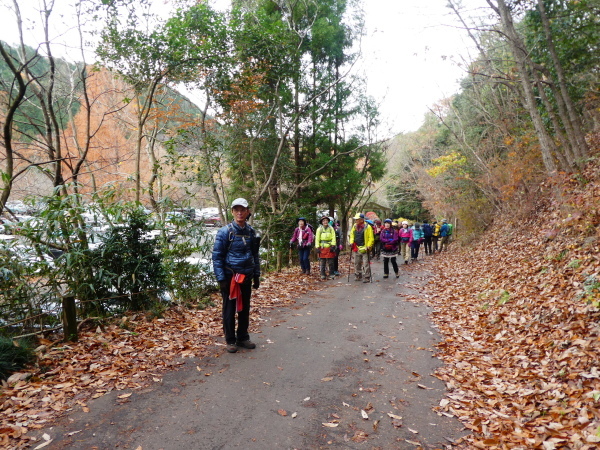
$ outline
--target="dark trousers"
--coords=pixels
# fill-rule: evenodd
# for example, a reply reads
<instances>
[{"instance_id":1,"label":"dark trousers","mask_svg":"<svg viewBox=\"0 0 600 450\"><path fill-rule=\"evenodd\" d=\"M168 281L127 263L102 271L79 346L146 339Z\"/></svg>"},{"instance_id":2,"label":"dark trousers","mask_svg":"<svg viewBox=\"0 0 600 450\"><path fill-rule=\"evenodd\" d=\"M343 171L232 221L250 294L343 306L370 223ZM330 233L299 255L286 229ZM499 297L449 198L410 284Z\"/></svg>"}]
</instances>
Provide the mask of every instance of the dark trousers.
<instances>
[{"instance_id":1,"label":"dark trousers","mask_svg":"<svg viewBox=\"0 0 600 450\"><path fill-rule=\"evenodd\" d=\"M333 276L334 274L334 262L335 258L320 258L319 263L320 261L320 273L322 277L327 275L326 274L326 268L327 268L329 272L329 276Z\"/></svg>"},{"instance_id":2,"label":"dark trousers","mask_svg":"<svg viewBox=\"0 0 600 450\"><path fill-rule=\"evenodd\" d=\"M418 257L420 245L420 243L418 240L412 242L411 251L411 258L413 259L417 259Z\"/></svg>"},{"instance_id":3,"label":"dark trousers","mask_svg":"<svg viewBox=\"0 0 600 450\"><path fill-rule=\"evenodd\" d=\"M381 251L381 241L379 240L375 240L374 243L372 256L378 260L380 259Z\"/></svg>"},{"instance_id":4,"label":"dark trousers","mask_svg":"<svg viewBox=\"0 0 600 450\"><path fill-rule=\"evenodd\" d=\"M237 334L235 327L236 305L236 300L229 300L229 287L231 282L231 278L227 278L227 289L221 289L221 293L223 300L222 316L224 333L227 344L234 344L238 341L244 341L249 339L248 329L249 325L250 301L252 286L252 276L247 276L244 284L241 285L243 307L242 311L237 313L238 321Z\"/></svg>"},{"instance_id":5,"label":"dark trousers","mask_svg":"<svg viewBox=\"0 0 600 450\"><path fill-rule=\"evenodd\" d=\"M385 257L383 258L384 266L384 275L389 275L389 265L390 259L395 274L398 274L398 267L396 259L396 257L393 257L389 258Z\"/></svg>"},{"instance_id":6,"label":"dark trousers","mask_svg":"<svg viewBox=\"0 0 600 450\"><path fill-rule=\"evenodd\" d=\"M439 238L438 236L434 236L432 237L433 247L433 251L435 252L439 252L439 248L438 244Z\"/></svg>"},{"instance_id":7,"label":"dark trousers","mask_svg":"<svg viewBox=\"0 0 600 450\"><path fill-rule=\"evenodd\" d=\"M301 269L302 269L303 273L310 273L310 260L309 258L311 250L311 249L310 245L309 247L300 247L298 250L299 257Z\"/></svg>"},{"instance_id":8,"label":"dark trousers","mask_svg":"<svg viewBox=\"0 0 600 450\"><path fill-rule=\"evenodd\" d=\"M424 240L424 245L426 254L432 254L432 238L431 236L429 237L425 237Z\"/></svg>"}]
</instances>

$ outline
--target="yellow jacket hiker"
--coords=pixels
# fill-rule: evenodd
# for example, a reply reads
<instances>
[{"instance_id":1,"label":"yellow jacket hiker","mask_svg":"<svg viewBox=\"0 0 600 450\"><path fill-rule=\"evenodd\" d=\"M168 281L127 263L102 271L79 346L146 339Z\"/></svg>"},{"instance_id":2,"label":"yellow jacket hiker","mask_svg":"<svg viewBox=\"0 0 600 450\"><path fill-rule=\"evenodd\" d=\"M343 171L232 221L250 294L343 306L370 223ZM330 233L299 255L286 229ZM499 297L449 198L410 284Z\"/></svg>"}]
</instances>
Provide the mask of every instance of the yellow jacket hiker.
<instances>
[{"instance_id":1,"label":"yellow jacket hiker","mask_svg":"<svg viewBox=\"0 0 600 450\"><path fill-rule=\"evenodd\" d=\"M329 269L329 278L332 279L335 277L334 270L334 259L336 256L335 247L336 249L336 242L335 229L329 225L330 219L327 215L320 219L320 225L316 233L316 237L315 241L317 250L319 257L321 279L324 280L327 278L326 267L327 265Z\"/></svg>"},{"instance_id":2,"label":"yellow jacket hiker","mask_svg":"<svg viewBox=\"0 0 600 450\"><path fill-rule=\"evenodd\" d=\"M371 271L368 253L374 244L374 234L371 226L365 223L364 218L364 214L357 214L354 218L355 222L350 231L349 236L349 242L355 257L355 281L363 280L363 282L368 283L371 278Z\"/></svg>"}]
</instances>

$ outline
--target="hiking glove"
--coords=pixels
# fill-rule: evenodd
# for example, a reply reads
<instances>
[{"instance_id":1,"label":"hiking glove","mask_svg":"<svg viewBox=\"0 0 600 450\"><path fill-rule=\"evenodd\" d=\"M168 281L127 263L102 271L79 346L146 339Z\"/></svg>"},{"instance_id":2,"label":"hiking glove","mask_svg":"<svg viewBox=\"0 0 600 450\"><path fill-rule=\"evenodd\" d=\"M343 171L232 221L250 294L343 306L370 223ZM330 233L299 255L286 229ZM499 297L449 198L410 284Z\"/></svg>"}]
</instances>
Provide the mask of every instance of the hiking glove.
<instances>
[{"instance_id":1,"label":"hiking glove","mask_svg":"<svg viewBox=\"0 0 600 450\"><path fill-rule=\"evenodd\" d=\"M254 277L253 282L253 289L258 289L260 285L260 278L258 277Z\"/></svg>"}]
</instances>

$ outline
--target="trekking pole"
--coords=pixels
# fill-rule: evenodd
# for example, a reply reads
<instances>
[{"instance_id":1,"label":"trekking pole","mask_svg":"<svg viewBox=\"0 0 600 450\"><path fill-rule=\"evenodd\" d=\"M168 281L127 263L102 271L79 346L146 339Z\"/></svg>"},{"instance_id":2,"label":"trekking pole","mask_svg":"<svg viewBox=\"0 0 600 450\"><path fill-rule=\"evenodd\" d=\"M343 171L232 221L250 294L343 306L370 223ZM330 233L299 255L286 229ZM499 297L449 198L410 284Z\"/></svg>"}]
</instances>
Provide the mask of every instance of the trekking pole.
<instances>
[{"instance_id":1,"label":"trekking pole","mask_svg":"<svg viewBox=\"0 0 600 450\"><path fill-rule=\"evenodd\" d=\"M352 250L350 250L349 253L349 258L348 275L348 283L350 280L351 265L352 257Z\"/></svg>"},{"instance_id":2,"label":"trekking pole","mask_svg":"<svg viewBox=\"0 0 600 450\"><path fill-rule=\"evenodd\" d=\"M369 282L372 283L373 277L373 273L371 267L370 260L371 262L370 255L370 250L367 250L367 259L369 271L370 273Z\"/></svg>"}]
</instances>

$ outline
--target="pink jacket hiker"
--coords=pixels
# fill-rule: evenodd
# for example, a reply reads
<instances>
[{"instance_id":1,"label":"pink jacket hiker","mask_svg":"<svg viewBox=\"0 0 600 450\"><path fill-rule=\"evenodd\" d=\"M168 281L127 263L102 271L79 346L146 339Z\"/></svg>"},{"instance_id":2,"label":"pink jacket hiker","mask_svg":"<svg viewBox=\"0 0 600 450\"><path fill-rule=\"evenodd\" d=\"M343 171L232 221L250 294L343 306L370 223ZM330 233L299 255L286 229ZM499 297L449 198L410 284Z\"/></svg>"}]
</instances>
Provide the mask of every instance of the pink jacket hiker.
<instances>
[{"instance_id":1,"label":"pink jacket hiker","mask_svg":"<svg viewBox=\"0 0 600 450\"><path fill-rule=\"evenodd\" d=\"M290 241L290 245L295 242L300 242L300 234L302 231L302 235L301 239L302 243L302 247L307 247L312 245L314 241L314 235L310 227L306 226L305 225L304 230L297 226L292 237Z\"/></svg>"},{"instance_id":2,"label":"pink jacket hiker","mask_svg":"<svg viewBox=\"0 0 600 450\"><path fill-rule=\"evenodd\" d=\"M412 230L413 229L401 227L403 228L400 228L398 234L399 234L400 242L403 243L407 243L412 244L413 239L413 235Z\"/></svg>"}]
</instances>

